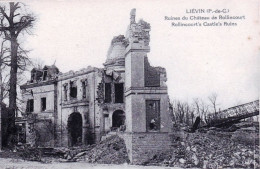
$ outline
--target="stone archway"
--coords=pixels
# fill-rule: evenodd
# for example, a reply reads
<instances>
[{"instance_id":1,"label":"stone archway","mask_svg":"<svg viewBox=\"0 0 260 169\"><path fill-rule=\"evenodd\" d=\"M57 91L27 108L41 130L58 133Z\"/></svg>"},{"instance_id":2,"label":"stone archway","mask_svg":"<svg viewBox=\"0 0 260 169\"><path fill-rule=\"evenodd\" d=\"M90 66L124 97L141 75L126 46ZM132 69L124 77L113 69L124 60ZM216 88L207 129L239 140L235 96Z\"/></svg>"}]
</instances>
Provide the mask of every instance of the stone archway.
<instances>
[{"instance_id":1,"label":"stone archway","mask_svg":"<svg viewBox=\"0 0 260 169\"><path fill-rule=\"evenodd\" d=\"M117 110L113 112L112 119L112 127L115 128L119 128L120 126L125 124L125 115L124 111L120 110Z\"/></svg>"},{"instance_id":2,"label":"stone archway","mask_svg":"<svg viewBox=\"0 0 260 169\"><path fill-rule=\"evenodd\" d=\"M70 115L68 119L68 136L69 146L76 146L81 144L82 142L82 117L80 113L76 112L75 112L71 114Z\"/></svg>"}]
</instances>

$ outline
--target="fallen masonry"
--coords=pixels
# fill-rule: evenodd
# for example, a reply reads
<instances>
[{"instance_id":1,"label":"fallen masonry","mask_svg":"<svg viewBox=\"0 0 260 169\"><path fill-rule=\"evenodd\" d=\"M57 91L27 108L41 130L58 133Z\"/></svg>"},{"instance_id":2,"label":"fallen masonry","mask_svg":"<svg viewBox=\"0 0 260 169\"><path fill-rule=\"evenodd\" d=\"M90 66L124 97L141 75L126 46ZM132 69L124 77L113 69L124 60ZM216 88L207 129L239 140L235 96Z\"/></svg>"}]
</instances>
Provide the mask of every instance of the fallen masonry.
<instances>
[{"instance_id":1,"label":"fallen masonry","mask_svg":"<svg viewBox=\"0 0 260 169\"><path fill-rule=\"evenodd\" d=\"M83 151L77 154L70 158L66 157L69 159L67 160L78 161L84 161L92 163L112 164L118 164L129 163L129 161L125 144L123 139L116 135L114 135L101 142L90 149L86 150L88 151Z\"/></svg>"},{"instance_id":2,"label":"fallen masonry","mask_svg":"<svg viewBox=\"0 0 260 169\"><path fill-rule=\"evenodd\" d=\"M172 150L166 150L150 154L150 158L140 164L142 165L165 166L188 168L255 168L259 168L259 123L247 122L241 122L229 128L236 128L236 130L230 130L213 127L200 129L193 133L190 133L183 130L177 130L175 132L180 134L172 137L175 143ZM108 137L99 143L97 144L84 147L62 148L46 149L42 152L41 159L38 159L38 161L46 162L49 157L52 156L52 161L65 162L78 162L78 161L91 163L114 164L122 164L130 162L127 154L127 150L121 134ZM37 160L39 150L34 151L35 158L34 156L27 160ZM21 152L25 152L23 149Z\"/></svg>"},{"instance_id":3,"label":"fallen masonry","mask_svg":"<svg viewBox=\"0 0 260 169\"><path fill-rule=\"evenodd\" d=\"M165 151L157 154L142 164L146 165L173 166L177 167L190 168L247 168L260 168L259 161L259 123L253 123L243 122L236 125L237 129L235 132L228 132L224 130L217 128L204 129L203 131L197 131L196 133L192 133L184 132L183 137L175 147L172 151Z\"/></svg>"},{"instance_id":4,"label":"fallen masonry","mask_svg":"<svg viewBox=\"0 0 260 169\"><path fill-rule=\"evenodd\" d=\"M18 152L17 153L21 158L25 160L34 161L45 162L49 160L49 162L73 162L84 161L89 163L116 164L122 164L130 162L128 157L126 148L124 140L117 135L113 135L104 140L97 144L90 145L83 147L61 148L38 148L22 147L18 148ZM0 155L1 158L1 152Z\"/></svg>"}]
</instances>

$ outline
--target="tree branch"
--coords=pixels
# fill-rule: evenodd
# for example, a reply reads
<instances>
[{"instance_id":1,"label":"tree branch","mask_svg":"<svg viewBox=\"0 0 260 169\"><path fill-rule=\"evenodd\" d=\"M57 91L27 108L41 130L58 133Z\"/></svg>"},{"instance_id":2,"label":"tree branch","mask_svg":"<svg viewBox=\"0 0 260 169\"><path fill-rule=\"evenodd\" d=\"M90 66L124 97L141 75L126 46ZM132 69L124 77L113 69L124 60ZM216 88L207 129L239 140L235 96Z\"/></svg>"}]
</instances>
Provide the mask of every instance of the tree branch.
<instances>
[{"instance_id":1,"label":"tree branch","mask_svg":"<svg viewBox=\"0 0 260 169\"><path fill-rule=\"evenodd\" d=\"M10 23L9 17L7 15L5 11L5 8L1 6L0 7L0 12L8 21Z\"/></svg>"}]
</instances>

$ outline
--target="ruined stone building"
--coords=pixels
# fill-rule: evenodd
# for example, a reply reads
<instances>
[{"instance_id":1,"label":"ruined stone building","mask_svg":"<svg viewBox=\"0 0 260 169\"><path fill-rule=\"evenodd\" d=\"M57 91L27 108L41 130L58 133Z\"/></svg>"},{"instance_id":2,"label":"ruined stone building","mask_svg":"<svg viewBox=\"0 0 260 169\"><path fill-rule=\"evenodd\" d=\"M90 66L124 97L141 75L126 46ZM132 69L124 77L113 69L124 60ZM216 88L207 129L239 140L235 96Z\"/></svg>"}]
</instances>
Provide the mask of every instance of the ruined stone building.
<instances>
[{"instance_id":1,"label":"ruined stone building","mask_svg":"<svg viewBox=\"0 0 260 169\"><path fill-rule=\"evenodd\" d=\"M168 149L171 144L169 134L171 130L169 111L169 106L166 82L166 72L164 68L160 67L153 67L149 65L147 54L150 50L150 37L149 33L151 29L150 24L142 20L136 22L135 17L135 8L130 12L130 22L125 35L120 35L113 38L111 42L103 68L86 67L78 71L70 71L62 74L56 66L46 66L42 69L33 69L31 72L31 80L21 86L24 103L23 107L26 120L26 141L41 146L75 146L83 144L91 144L100 141L101 137L112 131L120 131L121 135L125 140L131 162L138 161L139 156L145 156L146 151L158 151L162 149Z\"/></svg>"}]
</instances>

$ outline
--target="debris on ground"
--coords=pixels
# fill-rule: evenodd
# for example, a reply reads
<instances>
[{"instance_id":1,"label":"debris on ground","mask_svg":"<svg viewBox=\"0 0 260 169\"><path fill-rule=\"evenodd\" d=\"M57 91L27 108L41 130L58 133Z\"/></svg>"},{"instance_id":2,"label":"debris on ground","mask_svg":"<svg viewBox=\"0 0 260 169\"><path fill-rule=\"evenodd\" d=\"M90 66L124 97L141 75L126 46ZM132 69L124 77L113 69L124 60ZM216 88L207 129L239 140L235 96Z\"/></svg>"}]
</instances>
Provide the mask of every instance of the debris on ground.
<instances>
[{"instance_id":1,"label":"debris on ground","mask_svg":"<svg viewBox=\"0 0 260 169\"><path fill-rule=\"evenodd\" d=\"M145 163L147 165L158 165L179 167L186 168L260 168L259 161L259 124L256 124L248 126L250 124L239 124L234 132L230 129L230 130L215 128L203 129L202 132L196 131L198 132L192 133L184 132L184 136L183 140L180 140L178 146L171 151L163 152L154 156L154 157Z\"/></svg>"},{"instance_id":2,"label":"debris on ground","mask_svg":"<svg viewBox=\"0 0 260 169\"><path fill-rule=\"evenodd\" d=\"M129 161L125 144L123 139L116 135L112 135L114 136L109 137L98 144L90 146L87 150L81 150L68 151L65 155L65 159L67 159L67 161L84 161L92 163L113 164L119 164L128 163Z\"/></svg>"},{"instance_id":3,"label":"debris on ground","mask_svg":"<svg viewBox=\"0 0 260 169\"><path fill-rule=\"evenodd\" d=\"M175 139L173 149L156 154L150 159L143 163L143 165L168 166L186 168L260 168L259 161L259 123L245 122L240 122L242 123L234 124L227 128L219 128L215 127L205 128L201 128L193 133L188 132L187 126L183 125L176 128L179 132L183 133L183 137L179 139ZM54 162L72 162L83 161L91 163L118 164L129 163L126 147L123 139L116 135L112 135L104 140L97 144L85 146L86 147L58 148L41 148L23 147L17 148L17 151L10 151L6 150L0 153L0 158L20 158L26 160L40 161L45 163Z\"/></svg>"},{"instance_id":4,"label":"debris on ground","mask_svg":"<svg viewBox=\"0 0 260 169\"><path fill-rule=\"evenodd\" d=\"M0 152L0 158L14 158L26 160L31 161L36 161L45 163L58 162L70 162L85 161L91 163L115 164L120 164L129 163L126 147L123 139L116 135L112 135L104 140L97 144L85 146L77 147L66 148L62 147L54 148L39 148L31 147L27 145L23 145L18 148L17 147L17 151L5 150L4 152Z\"/></svg>"}]
</instances>

